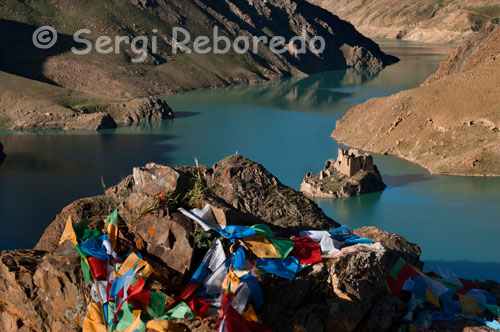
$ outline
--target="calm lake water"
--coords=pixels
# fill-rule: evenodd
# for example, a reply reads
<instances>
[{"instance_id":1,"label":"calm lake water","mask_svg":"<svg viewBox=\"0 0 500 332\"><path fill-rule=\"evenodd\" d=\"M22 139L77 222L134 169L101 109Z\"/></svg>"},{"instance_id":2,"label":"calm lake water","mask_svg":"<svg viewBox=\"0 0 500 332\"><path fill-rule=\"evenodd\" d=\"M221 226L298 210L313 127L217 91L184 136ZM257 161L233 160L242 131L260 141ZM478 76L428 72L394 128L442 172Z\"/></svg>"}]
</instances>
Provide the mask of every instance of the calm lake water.
<instances>
[{"instance_id":1,"label":"calm lake water","mask_svg":"<svg viewBox=\"0 0 500 332\"><path fill-rule=\"evenodd\" d=\"M323 73L306 78L296 78L259 85L247 85L190 92L166 97L177 119L90 134L85 133L30 135L11 135L7 132L0 138L7 156L0 168L0 249L32 247L48 224L63 207L78 198L103 193L101 178L107 186L113 185L130 172L132 167L154 161L173 165L192 164L195 156L204 164L210 164L237 152L261 163L286 184L298 189L306 171L319 172L327 158L336 157L338 144L329 137L336 123L351 106L373 97L384 96L417 86L436 70L440 60L450 51L450 47L384 40L380 41L385 51L399 56L402 61L379 72L349 70ZM500 179L441 176L432 176L421 167L391 156L375 155L375 161L388 187L384 192L337 200L316 200L326 213L337 221L354 228L369 225L400 234L421 246L427 265L439 264L451 267L462 276L500 279L500 263L498 239L500 232Z\"/></svg>"}]
</instances>

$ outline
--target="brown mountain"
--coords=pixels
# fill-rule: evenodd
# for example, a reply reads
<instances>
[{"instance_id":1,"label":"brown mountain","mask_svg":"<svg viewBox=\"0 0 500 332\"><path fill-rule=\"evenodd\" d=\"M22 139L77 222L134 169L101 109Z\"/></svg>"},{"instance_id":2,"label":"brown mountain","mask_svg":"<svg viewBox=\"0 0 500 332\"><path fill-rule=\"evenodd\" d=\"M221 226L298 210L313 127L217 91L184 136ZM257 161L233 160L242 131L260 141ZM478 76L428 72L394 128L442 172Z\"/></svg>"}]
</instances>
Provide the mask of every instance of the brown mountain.
<instances>
[{"instance_id":1,"label":"brown mountain","mask_svg":"<svg viewBox=\"0 0 500 332\"><path fill-rule=\"evenodd\" d=\"M8 94L23 102L21 107L11 103L7 105L0 103L0 126L10 128L20 115L31 111L45 115L48 108L62 108L68 111L64 116L72 116L75 108L83 106L87 109L102 109L111 102L124 103L133 98L165 94L184 90L247 82L256 82L296 75L304 75L327 70L366 66L377 68L396 62L397 58L384 54L376 43L360 34L354 27L326 10L302 0L241 1L235 0L128 0L96 1L49 0L45 1L6 1L0 8L0 25L2 56L0 60L0 71L11 75L2 74L1 96ZM180 27L191 33L191 40L187 45L193 50L193 40L199 36L208 36L213 47L214 26L218 28L218 35L228 37L232 43L237 36L257 37L267 36L268 44L260 43L256 53L239 54L233 50L226 54L204 54L172 52L173 27ZM268 42L274 36L284 36L287 43L293 36L301 35L305 27L307 42L317 35L325 38L325 51L319 55L309 51L300 55L287 48L283 54L272 53ZM33 47L32 36L36 28L47 25L53 27L60 33L56 45L47 51ZM127 43L121 43L118 54L114 40L115 36L148 36L147 50L143 54L146 60L142 63L133 63L139 56ZM90 33L80 35L91 42L94 51L86 55L74 55L71 47L82 49L84 45L73 40L73 34L80 29L88 29ZM111 36L113 48L111 54L99 54L95 51L97 39L101 36ZM153 52L152 37L157 39L158 52ZM50 87L33 87L33 81L40 82ZM63 101L53 94L66 96ZM44 95L36 92L41 89L45 90ZM41 99L44 107L37 106Z\"/></svg>"},{"instance_id":2,"label":"brown mountain","mask_svg":"<svg viewBox=\"0 0 500 332\"><path fill-rule=\"evenodd\" d=\"M372 99L351 109L337 124L331 136L344 144L379 153L390 153L422 165L433 173L487 176L500 176L500 110L498 102L500 98L500 28L492 27L482 31L464 43L441 63L438 71L421 86L411 90L404 91L388 97Z\"/></svg>"},{"instance_id":3,"label":"brown mountain","mask_svg":"<svg viewBox=\"0 0 500 332\"><path fill-rule=\"evenodd\" d=\"M413 41L438 43L447 42L460 42L476 31L488 25L497 23L500 16L500 3L496 0L402 0L398 1L390 0L308 0L319 5L355 25L360 32L371 37L377 37L396 38Z\"/></svg>"}]
</instances>

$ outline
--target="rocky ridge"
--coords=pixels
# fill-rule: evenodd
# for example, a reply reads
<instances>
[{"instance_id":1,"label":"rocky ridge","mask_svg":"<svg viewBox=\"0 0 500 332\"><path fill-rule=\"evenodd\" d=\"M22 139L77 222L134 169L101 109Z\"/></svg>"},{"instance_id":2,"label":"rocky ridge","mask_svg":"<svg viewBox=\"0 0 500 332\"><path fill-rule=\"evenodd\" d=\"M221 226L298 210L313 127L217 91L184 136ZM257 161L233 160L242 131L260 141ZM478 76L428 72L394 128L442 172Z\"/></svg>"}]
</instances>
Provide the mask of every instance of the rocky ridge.
<instances>
[{"instance_id":1,"label":"rocky ridge","mask_svg":"<svg viewBox=\"0 0 500 332\"><path fill-rule=\"evenodd\" d=\"M78 254L71 243L58 244L66 219L70 215L75 223L87 219L89 228L103 229L102 217L117 205L124 227L120 227L120 252L139 250L145 259L152 263L156 271L151 281L151 288L172 296L199 263L201 248L205 248L207 241L199 227L174 209L179 203L174 197L185 197L183 205L211 203L218 221L223 224L252 224L256 222L265 222L273 227L328 228L337 227L337 223L325 216L315 204L301 194L283 185L260 165L240 156L234 156L216 163L211 169L203 166L174 168L156 164L135 168L133 173L116 186L109 189L105 195L77 200L62 210L43 235L34 250L20 250L4 251L0 257L0 300L2 328L11 331L78 331L86 314L86 298L88 291L83 285ZM378 297L386 275L399 256L404 255L413 263L419 264L420 249L402 238L373 228L366 228L355 231L362 236L367 235L384 242L384 246L367 247L352 255L342 256L332 265L317 264L294 280L288 281L266 275L264 294L266 303L260 314L267 325L282 331L292 330L294 326L301 326L310 331L320 327L334 331L352 330L369 318L372 329L389 330L401 321L403 309L380 327L381 320L372 317L376 312L385 311L389 302L401 309L405 306L400 302ZM214 331L216 328L198 329L200 323L187 320L186 324L194 331ZM204 190L197 187L201 180ZM160 194L165 196L163 200L157 199ZM205 319L206 325L210 326L210 320ZM298 290L290 294L289 289Z\"/></svg>"},{"instance_id":2,"label":"rocky ridge","mask_svg":"<svg viewBox=\"0 0 500 332\"><path fill-rule=\"evenodd\" d=\"M4 84L0 84L0 128L19 129L34 127L40 124L39 129L64 128L73 129L111 127L113 122L104 114L87 115L73 119L74 113L67 111L80 108L95 109L111 108L117 112L121 109L109 104L136 104L135 99L200 88L251 82L259 82L291 76L302 76L326 70L367 67L377 70L399 60L395 57L385 54L376 43L357 32L353 26L325 10L304 1L289 0L255 1L249 2L212 0L208 1L191 0L119 1L103 2L95 0L84 2L48 0L41 7L33 2L11 1L0 8L0 32L4 37L0 43L4 51L0 60L0 75ZM256 52L240 54L231 49L227 54L199 54L172 50L173 27L181 27L192 34L188 47L193 49L193 40L199 36L208 36L214 41L214 27L218 28L219 36L227 37L232 44L238 35L249 38L265 36L269 40L274 36L283 36L287 42L293 37L302 35L303 31L308 44L315 35L325 38L325 51L319 54L308 51L303 54L287 46L282 54L271 52L269 44L259 43ZM139 57L126 42L109 54L100 54L94 49L86 55L74 55L70 49L83 47L73 40L73 34L80 29L87 29L91 32L82 36L93 44L101 36L127 36L131 39L141 36L148 39L147 48L142 50L140 56L145 56L145 62L137 64L133 62ZM32 43L33 32L40 26L53 26L58 32L57 44L49 49L38 49ZM131 116L124 110L116 114L110 114L116 123L133 119L142 113L133 111ZM53 118L43 117L45 113L60 114ZM45 112L33 115L33 111L43 107ZM28 118L27 122L14 125L21 118ZM157 52L153 51L152 40L157 42ZM155 113L155 106L149 104L150 112ZM11 95L17 96L13 105Z\"/></svg>"},{"instance_id":3,"label":"rocky ridge","mask_svg":"<svg viewBox=\"0 0 500 332\"><path fill-rule=\"evenodd\" d=\"M128 99L105 97L89 94L54 86L5 73L0 72L0 129L17 130L96 130L114 128L140 122L147 121L170 119L174 117L173 111L164 100L156 97L151 97Z\"/></svg>"},{"instance_id":4,"label":"rocky ridge","mask_svg":"<svg viewBox=\"0 0 500 332\"><path fill-rule=\"evenodd\" d=\"M479 176L499 176L500 148L500 115L496 102L500 97L500 88L497 78L500 73L500 28L487 28L465 42L455 51L442 61L436 74L432 76L421 86L411 90L407 90L388 97L372 99L349 110L345 116L338 122L331 136L342 143L368 151L393 154L422 165L433 173Z\"/></svg>"},{"instance_id":5,"label":"rocky ridge","mask_svg":"<svg viewBox=\"0 0 500 332\"><path fill-rule=\"evenodd\" d=\"M497 0L463 0L455 1L451 0L435 1L429 0L407 1L375 0L366 1L360 0L308 0L313 3L319 5L355 25L360 32L371 37L403 39L410 41L434 43L459 43L470 37L476 32L486 26L499 24L500 8Z\"/></svg>"},{"instance_id":6,"label":"rocky ridge","mask_svg":"<svg viewBox=\"0 0 500 332\"><path fill-rule=\"evenodd\" d=\"M301 184L300 191L309 197L330 198L351 197L357 195L384 190L386 186L383 182L380 174L377 168L373 163L373 157L368 154L361 155L357 150L344 150L339 148L337 160L331 159L327 160L323 170L318 174L307 173Z\"/></svg>"}]
</instances>

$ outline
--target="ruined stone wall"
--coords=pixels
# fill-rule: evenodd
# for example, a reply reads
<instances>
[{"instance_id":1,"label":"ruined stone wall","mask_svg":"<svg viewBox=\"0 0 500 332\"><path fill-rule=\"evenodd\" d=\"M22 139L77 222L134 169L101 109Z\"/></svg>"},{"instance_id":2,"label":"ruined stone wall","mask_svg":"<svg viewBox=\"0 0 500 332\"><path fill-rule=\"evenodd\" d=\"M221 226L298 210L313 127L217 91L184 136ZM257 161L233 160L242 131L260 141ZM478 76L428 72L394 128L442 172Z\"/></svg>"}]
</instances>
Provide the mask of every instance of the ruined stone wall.
<instances>
[{"instance_id":1,"label":"ruined stone wall","mask_svg":"<svg viewBox=\"0 0 500 332\"><path fill-rule=\"evenodd\" d=\"M346 150L339 148L338 151L338 155L337 159L333 164L336 170L345 175L350 177L354 175L361 170L370 171L374 171L373 157L368 154L361 155L358 150L354 149ZM332 165L331 160L329 159L325 165L325 169Z\"/></svg>"}]
</instances>

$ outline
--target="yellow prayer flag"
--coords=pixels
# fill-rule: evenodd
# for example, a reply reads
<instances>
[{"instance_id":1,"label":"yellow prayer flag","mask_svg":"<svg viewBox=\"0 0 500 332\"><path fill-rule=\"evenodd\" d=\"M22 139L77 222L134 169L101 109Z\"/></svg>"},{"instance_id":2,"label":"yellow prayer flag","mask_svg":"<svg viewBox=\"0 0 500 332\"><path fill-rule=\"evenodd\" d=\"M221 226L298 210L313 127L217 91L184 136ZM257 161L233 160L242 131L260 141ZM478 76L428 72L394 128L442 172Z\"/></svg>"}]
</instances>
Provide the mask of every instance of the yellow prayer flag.
<instances>
[{"instance_id":1,"label":"yellow prayer flag","mask_svg":"<svg viewBox=\"0 0 500 332\"><path fill-rule=\"evenodd\" d=\"M426 296L427 300L433 304L438 307L442 307L440 305L439 298L437 297L431 292L429 288L427 288L426 291Z\"/></svg>"},{"instance_id":2,"label":"yellow prayer flag","mask_svg":"<svg viewBox=\"0 0 500 332\"><path fill-rule=\"evenodd\" d=\"M126 273L131 270L135 267L135 271L137 271L144 267L147 263L139 258L135 253L131 253L120 267L117 273L119 275L117 276L122 276Z\"/></svg>"},{"instance_id":3,"label":"yellow prayer flag","mask_svg":"<svg viewBox=\"0 0 500 332\"><path fill-rule=\"evenodd\" d=\"M87 315L84 319L82 328L84 332L106 332L106 329L101 305L94 302L90 302L87 309Z\"/></svg>"},{"instance_id":4,"label":"yellow prayer flag","mask_svg":"<svg viewBox=\"0 0 500 332\"><path fill-rule=\"evenodd\" d=\"M65 228L62 234L59 243L59 246L67 240L69 240L74 244L78 244L76 234L74 230L71 216L69 216L66 223Z\"/></svg>"},{"instance_id":5,"label":"yellow prayer flag","mask_svg":"<svg viewBox=\"0 0 500 332\"><path fill-rule=\"evenodd\" d=\"M250 304L248 304L248 306L246 310L245 311L242 316L247 320L250 321L258 322L258 318L252 305Z\"/></svg>"},{"instance_id":6,"label":"yellow prayer flag","mask_svg":"<svg viewBox=\"0 0 500 332\"><path fill-rule=\"evenodd\" d=\"M222 288L225 290L227 290L230 292L235 292L240 283L240 281L238 277L234 271L230 271L226 276L222 284Z\"/></svg>"},{"instance_id":7,"label":"yellow prayer flag","mask_svg":"<svg viewBox=\"0 0 500 332\"><path fill-rule=\"evenodd\" d=\"M265 236L261 235L255 235L250 237L244 238L243 241L248 249L252 251L254 255L260 258L280 258L274 246Z\"/></svg>"},{"instance_id":8,"label":"yellow prayer flag","mask_svg":"<svg viewBox=\"0 0 500 332\"><path fill-rule=\"evenodd\" d=\"M478 301L474 299L461 294L457 294L459 298L462 309L462 313L467 315L483 316L483 312L477 305Z\"/></svg>"},{"instance_id":9,"label":"yellow prayer flag","mask_svg":"<svg viewBox=\"0 0 500 332\"><path fill-rule=\"evenodd\" d=\"M180 325L170 320L161 319L157 319L155 320L149 321L146 326L146 328L152 330L160 332L184 332L187 330Z\"/></svg>"},{"instance_id":10,"label":"yellow prayer flag","mask_svg":"<svg viewBox=\"0 0 500 332\"><path fill-rule=\"evenodd\" d=\"M109 223L107 227L107 232L109 239L110 243L111 243L114 250L118 250L117 249L118 229L119 228L111 223Z\"/></svg>"}]
</instances>

